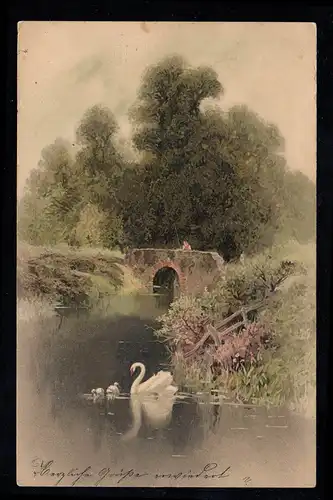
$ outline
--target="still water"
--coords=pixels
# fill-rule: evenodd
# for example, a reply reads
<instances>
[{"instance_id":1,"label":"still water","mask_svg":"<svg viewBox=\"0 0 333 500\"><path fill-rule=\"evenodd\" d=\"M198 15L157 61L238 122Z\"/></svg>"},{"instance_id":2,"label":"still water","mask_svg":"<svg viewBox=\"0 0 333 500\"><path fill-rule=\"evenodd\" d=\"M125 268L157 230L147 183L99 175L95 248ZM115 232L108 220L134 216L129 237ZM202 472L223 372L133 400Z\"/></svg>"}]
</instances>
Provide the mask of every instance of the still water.
<instances>
[{"instance_id":1,"label":"still water","mask_svg":"<svg viewBox=\"0 0 333 500\"><path fill-rule=\"evenodd\" d=\"M129 369L132 363L139 361L146 365L146 379L159 370L168 369L168 360L164 345L154 339L154 329L158 326L153 316L139 313L128 316L115 314L112 318L88 317L64 320L58 329L58 318L52 318L33 328L28 322L18 327L18 436L19 476L21 484L41 485L80 486L200 486L204 487L255 486L313 486L315 482L315 424L294 416L284 410L237 406L220 401L208 394L180 393L169 409L163 423L156 426L156 416L161 409L153 405L143 414L140 407L132 404L128 393L133 381ZM98 387L104 388L117 381L121 388L120 397L110 401L95 402L83 396Z\"/></svg>"}]
</instances>

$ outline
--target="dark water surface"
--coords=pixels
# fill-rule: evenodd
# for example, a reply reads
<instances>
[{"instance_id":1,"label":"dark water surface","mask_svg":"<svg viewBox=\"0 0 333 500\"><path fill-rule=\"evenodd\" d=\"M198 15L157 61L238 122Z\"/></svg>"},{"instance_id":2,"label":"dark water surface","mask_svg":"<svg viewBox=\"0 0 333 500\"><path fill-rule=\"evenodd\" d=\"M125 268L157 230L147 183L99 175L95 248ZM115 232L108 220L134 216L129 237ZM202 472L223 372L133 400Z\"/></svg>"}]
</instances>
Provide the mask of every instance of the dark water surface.
<instances>
[{"instance_id":1,"label":"dark water surface","mask_svg":"<svg viewBox=\"0 0 333 500\"><path fill-rule=\"evenodd\" d=\"M146 415L132 440L122 439L137 420L131 409L129 391L133 380L129 372L130 365L137 361L143 362L147 369L146 378L161 369L167 369L167 356L163 344L154 340L153 329L158 326L154 320L135 315L127 317L67 319L57 331L57 320L52 318L37 328L27 323L19 328L18 359L18 447L20 478L21 484L60 485L66 486L77 480L76 486L92 485L111 486L281 486L313 486L315 482L315 424L293 416L285 411L251 407L246 408L228 404L214 404L212 396L182 394L175 401L166 424L157 430ZM96 403L81 396L98 387L104 388L116 381L121 385L121 397L112 401ZM81 475L86 469L86 477Z\"/></svg>"}]
</instances>

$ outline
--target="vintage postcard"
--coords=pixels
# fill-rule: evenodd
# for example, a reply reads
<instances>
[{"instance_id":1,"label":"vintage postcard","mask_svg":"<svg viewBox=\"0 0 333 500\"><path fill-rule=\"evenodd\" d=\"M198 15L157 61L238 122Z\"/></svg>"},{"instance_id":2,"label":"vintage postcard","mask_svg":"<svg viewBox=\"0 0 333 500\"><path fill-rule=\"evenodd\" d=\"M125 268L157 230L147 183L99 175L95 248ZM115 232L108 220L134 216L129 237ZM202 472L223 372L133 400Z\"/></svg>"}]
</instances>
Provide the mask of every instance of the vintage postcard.
<instances>
[{"instance_id":1,"label":"vintage postcard","mask_svg":"<svg viewBox=\"0 0 333 500\"><path fill-rule=\"evenodd\" d=\"M139 22L43 22L21 21L18 25L17 379L17 484L21 486L84 487L315 487L316 481L316 25L307 23Z\"/></svg>"}]
</instances>

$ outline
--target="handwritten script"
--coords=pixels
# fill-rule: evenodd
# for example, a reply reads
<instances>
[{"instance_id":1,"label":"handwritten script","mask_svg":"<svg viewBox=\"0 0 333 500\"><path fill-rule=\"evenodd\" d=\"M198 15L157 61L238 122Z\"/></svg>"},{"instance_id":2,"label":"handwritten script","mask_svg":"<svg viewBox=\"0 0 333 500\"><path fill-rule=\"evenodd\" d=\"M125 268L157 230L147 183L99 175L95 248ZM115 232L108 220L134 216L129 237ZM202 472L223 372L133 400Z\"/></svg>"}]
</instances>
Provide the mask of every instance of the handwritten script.
<instances>
[{"instance_id":1,"label":"handwritten script","mask_svg":"<svg viewBox=\"0 0 333 500\"><path fill-rule=\"evenodd\" d=\"M105 467L97 471L90 465L84 469L72 468L69 470L64 470L56 465L55 460L44 460L37 458L32 461L33 477L45 477L51 479L54 486L62 485L65 486L77 486L87 484L88 481L90 485L98 486L102 485L111 480L118 484L124 485L130 480L136 480L143 477L159 480L161 479L184 480L188 481L199 478L203 480L222 479L229 476L230 466L219 471L218 463L208 463L202 469L197 472L187 471L178 471L169 473L158 471L154 472L138 471L132 468L128 469L113 470L109 467Z\"/></svg>"}]
</instances>

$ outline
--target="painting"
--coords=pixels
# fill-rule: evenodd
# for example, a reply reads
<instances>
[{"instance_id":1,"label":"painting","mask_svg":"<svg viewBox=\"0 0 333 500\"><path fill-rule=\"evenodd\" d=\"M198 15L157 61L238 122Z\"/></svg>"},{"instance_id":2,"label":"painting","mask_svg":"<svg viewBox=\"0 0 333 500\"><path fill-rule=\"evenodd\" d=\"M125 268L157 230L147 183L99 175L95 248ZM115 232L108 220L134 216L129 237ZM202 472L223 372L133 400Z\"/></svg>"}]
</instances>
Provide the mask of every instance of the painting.
<instances>
[{"instance_id":1,"label":"painting","mask_svg":"<svg viewBox=\"0 0 333 500\"><path fill-rule=\"evenodd\" d=\"M315 487L316 481L316 25L311 23L227 22L103 22L23 21L18 26L17 253L17 484L21 486L82 487Z\"/></svg>"}]
</instances>

